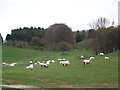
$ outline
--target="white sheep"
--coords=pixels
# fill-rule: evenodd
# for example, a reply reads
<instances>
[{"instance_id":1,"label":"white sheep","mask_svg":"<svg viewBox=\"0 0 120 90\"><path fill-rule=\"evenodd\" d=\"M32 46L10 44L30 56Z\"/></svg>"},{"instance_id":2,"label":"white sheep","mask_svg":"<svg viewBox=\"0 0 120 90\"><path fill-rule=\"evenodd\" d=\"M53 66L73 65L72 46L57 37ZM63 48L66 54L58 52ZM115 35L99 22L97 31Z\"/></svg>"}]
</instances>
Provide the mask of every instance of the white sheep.
<instances>
[{"instance_id":1,"label":"white sheep","mask_svg":"<svg viewBox=\"0 0 120 90\"><path fill-rule=\"evenodd\" d=\"M25 68L27 69L31 69L32 71L33 67L33 64L30 64L30 65Z\"/></svg>"},{"instance_id":2,"label":"white sheep","mask_svg":"<svg viewBox=\"0 0 120 90\"><path fill-rule=\"evenodd\" d=\"M33 63L33 61L29 61L29 63Z\"/></svg>"},{"instance_id":3,"label":"white sheep","mask_svg":"<svg viewBox=\"0 0 120 90\"><path fill-rule=\"evenodd\" d=\"M14 65L18 63L12 63L8 65L12 67L14 66L16 66Z\"/></svg>"},{"instance_id":4,"label":"white sheep","mask_svg":"<svg viewBox=\"0 0 120 90\"><path fill-rule=\"evenodd\" d=\"M104 54L105 53L100 53L100 56L103 56Z\"/></svg>"},{"instance_id":5,"label":"white sheep","mask_svg":"<svg viewBox=\"0 0 120 90\"><path fill-rule=\"evenodd\" d=\"M105 57L106 60L110 58L106 56Z\"/></svg>"},{"instance_id":6,"label":"white sheep","mask_svg":"<svg viewBox=\"0 0 120 90\"><path fill-rule=\"evenodd\" d=\"M8 63L4 62L1 64L5 65Z\"/></svg>"},{"instance_id":7,"label":"white sheep","mask_svg":"<svg viewBox=\"0 0 120 90\"><path fill-rule=\"evenodd\" d=\"M66 59L64 58L61 60L66 61Z\"/></svg>"},{"instance_id":8,"label":"white sheep","mask_svg":"<svg viewBox=\"0 0 120 90\"><path fill-rule=\"evenodd\" d=\"M36 65L37 65L37 63L33 63Z\"/></svg>"},{"instance_id":9,"label":"white sheep","mask_svg":"<svg viewBox=\"0 0 120 90\"><path fill-rule=\"evenodd\" d=\"M58 59L58 61L61 61L63 59Z\"/></svg>"},{"instance_id":10,"label":"white sheep","mask_svg":"<svg viewBox=\"0 0 120 90\"><path fill-rule=\"evenodd\" d=\"M79 57L82 59L86 58L82 55L82 56Z\"/></svg>"},{"instance_id":11,"label":"white sheep","mask_svg":"<svg viewBox=\"0 0 120 90\"><path fill-rule=\"evenodd\" d=\"M38 62L41 66L42 67L48 68L48 64L43 62L42 63L38 61Z\"/></svg>"},{"instance_id":12,"label":"white sheep","mask_svg":"<svg viewBox=\"0 0 120 90\"><path fill-rule=\"evenodd\" d=\"M95 59L95 57L93 56L91 56L90 59L91 60Z\"/></svg>"},{"instance_id":13,"label":"white sheep","mask_svg":"<svg viewBox=\"0 0 120 90\"><path fill-rule=\"evenodd\" d=\"M59 61L66 61L66 59L64 58L60 59L57 60Z\"/></svg>"},{"instance_id":14,"label":"white sheep","mask_svg":"<svg viewBox=\"0 0 120 90\"><path fill-rule=\"evenodd\" d=\"M84 67L87 63L88 64L92 63L91 59L87 60L83 60Z\"/></svg>"},{"instance_id":15,"label":"white sheep","mask_svg":"<svg viewBox=\"0 0 120 90\"><path fill-rule=\"evenodd\" d=\"M49 65L51 61L49 60L45 63L48 65Z\"/></svg>"},{"instance_id":16,"label":"white sheep","mask_svg":"<svg viewBox=\"0 0 120 90\"><path fill-rule=\"evenodd\" d=\"M55 63L55 60L51 60L52 63Z\"/></svg>"},{"instance_id":17,"label":"white sheep","mask_svg":"<svg viewBox=\"0 0 120 90\"><path fill-rule=\"evenodd\" d=\"M68 60L66 61L60 61L59 63L64 65L62 66L68 66L70 63Z\"/></svg>"}]
</instances>

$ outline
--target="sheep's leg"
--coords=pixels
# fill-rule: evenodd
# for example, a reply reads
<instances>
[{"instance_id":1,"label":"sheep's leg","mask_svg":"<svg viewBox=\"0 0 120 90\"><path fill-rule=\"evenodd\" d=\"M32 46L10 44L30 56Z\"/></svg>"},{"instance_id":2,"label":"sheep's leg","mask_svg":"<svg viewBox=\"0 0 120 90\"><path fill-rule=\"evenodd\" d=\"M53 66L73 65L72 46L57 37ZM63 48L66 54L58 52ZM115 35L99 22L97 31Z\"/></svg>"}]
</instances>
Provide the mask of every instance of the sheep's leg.
<instances>
[{"instance_id":1,"label":"sheep's leg","mask_svg":"<svg viewBox=\"0 0 120 90\"><path fill-rule=\"evenodd\" d=\"M41 67L42 69L42 64Z\"/></svg>"},{"instance_id":2,"label":"sheep's leg","mask_svg":"<svg viewBox=\"0 0 120 90\"><path fill-rule=\"evenodd\" d=\"M84 67L86 65L85 61L84 63L83 61Z\"/></svg>"}]
</instances>

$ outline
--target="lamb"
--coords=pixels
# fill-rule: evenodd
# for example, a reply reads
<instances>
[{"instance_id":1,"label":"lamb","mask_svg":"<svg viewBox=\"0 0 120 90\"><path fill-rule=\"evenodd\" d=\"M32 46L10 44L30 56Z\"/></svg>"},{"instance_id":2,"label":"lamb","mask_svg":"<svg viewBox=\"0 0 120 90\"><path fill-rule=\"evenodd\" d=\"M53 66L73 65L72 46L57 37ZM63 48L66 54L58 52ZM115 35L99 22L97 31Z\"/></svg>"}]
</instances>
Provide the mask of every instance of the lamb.
<instances>
[{"instance_id":1,"label":"lamb","mask_svg":"<svg viewBox=\"0 0 120 90\"><path fill-rule=\"evenodd\" d=\"M83 60L84 67L87 63L88 64L92 63L91 59L87 60Z\"/></svg>"},{"instance_id":2,"label":"lamb","mask_svg":"<svg viewBox=\"0 0 120 90\"><path fill-rule=\"evenodd\" d=\"M32 71L33 67L33 64L30 64L30 65L25 68L27 69L31 69Z\"/></svg>"}]
</instances>

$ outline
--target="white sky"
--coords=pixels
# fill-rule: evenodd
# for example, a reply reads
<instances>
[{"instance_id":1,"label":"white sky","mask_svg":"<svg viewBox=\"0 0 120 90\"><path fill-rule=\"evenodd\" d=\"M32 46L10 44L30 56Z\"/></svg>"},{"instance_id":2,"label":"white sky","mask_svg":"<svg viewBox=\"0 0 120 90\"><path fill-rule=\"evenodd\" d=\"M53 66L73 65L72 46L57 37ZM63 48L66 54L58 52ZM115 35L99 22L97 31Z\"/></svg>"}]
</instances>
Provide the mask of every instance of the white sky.
<instances>
[{"instance_id":1,"label":"white sky","mask_svg":"<svg viewBox=\"0 0 120 90\"><path fill-rule=\"evenodd\" d=\"M64 23L71 27L73 31L80 30L85 30L90 28L89 23L90 22L97 19L101 17L105 17L111 21L109 22L115 21L116 26L118 22L118 1L120 0L0 0L0 32L5 40L6 35L11 33L11 30L14 29L21 27L32 27L30 26L37 27L41 27L46 28L55 23Z\"/></svg>"}]
</instances>

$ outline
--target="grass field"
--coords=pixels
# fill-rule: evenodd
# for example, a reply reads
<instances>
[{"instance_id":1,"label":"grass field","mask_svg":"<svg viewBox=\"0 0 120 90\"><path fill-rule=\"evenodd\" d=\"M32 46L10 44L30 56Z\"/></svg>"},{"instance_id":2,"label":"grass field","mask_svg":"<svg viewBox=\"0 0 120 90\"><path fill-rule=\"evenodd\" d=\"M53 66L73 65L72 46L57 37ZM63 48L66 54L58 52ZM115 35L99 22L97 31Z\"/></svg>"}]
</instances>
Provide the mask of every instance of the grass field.
<instances>
[{"instance_id":1,"label":"grass field","mask_svg":"<svg viewBox=\"0 0 120 90\"><path fill-rule=\"evenodd\" d=\"M75 50L67 52L66 51L64 55L60 52L45 52L37 50L23 49L15 48L11 47L3 46L3 61L10 63L17 62L18 64L14 67L3 66L3 70L2 73L3 79L2 83L5 84L9 85L13 84L24 85L31 85L36 87L47 88L60 88L65 87L69 88L84 87L117 87L118 83L118 51L105 55L110 57L110 60L106 60L105 61L104 56L96 56L94 60L93 59L92 64L90 64L85 67L84 66L81 59L79 59L80 54L81 55L85 55L86 57L90 57L88 56L92 55L92 51L81 50ZM29 60L33 60L34 62L38 61L47 60L49 59L53 59L57 62L53 63L52 62L48 68L41 68L40 65L34 65L34 69L32 70L30 70L26 69ZM57 60L59 58L67 58L70 62L71 63L68 67L64 67L60 64L59 64Z\"/></svg>"}]
</instances>

